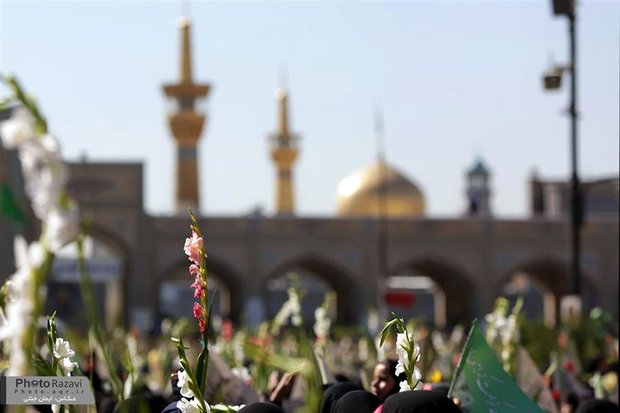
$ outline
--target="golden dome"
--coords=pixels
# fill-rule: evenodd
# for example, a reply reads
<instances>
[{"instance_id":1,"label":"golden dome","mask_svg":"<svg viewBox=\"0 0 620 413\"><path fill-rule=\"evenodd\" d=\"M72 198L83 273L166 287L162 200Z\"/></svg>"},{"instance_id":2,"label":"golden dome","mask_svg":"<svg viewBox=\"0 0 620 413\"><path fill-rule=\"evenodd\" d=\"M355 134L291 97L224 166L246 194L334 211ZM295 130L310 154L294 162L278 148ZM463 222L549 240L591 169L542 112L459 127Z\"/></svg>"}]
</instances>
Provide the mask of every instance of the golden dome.
<instances>
[{"instance_id":1,"label":"golden dome","mask_svg":"<svg viewBox=\"0 0 620 413\"><path fill-rule=\"evenodd\" d=\"M424 212L424 198L419 188L410 180L396 170L383 162L378 162L356 172L342 180L338 187L338 216L379 216L382 208L380 200L382 196L386 196L385 209L385 216L392 217L409 217L422 216Z\"/></svg>"}]
</instances>

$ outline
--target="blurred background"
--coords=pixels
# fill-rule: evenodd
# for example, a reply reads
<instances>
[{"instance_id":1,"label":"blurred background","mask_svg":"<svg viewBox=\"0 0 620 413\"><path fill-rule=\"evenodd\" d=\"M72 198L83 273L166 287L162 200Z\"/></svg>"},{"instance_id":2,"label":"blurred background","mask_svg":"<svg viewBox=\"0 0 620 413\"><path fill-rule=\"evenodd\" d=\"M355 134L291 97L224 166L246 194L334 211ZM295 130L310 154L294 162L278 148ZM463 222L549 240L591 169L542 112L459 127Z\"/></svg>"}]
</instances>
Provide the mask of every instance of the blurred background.
<instances>
[{"instance_id":1,"label":"blurred background","mask_svg":"<svg viewBox=\"0 0 620 413\"><path fill-rule=\"evenodd\" d=\"M205 237L210 288L218 287L216 311L220 317L252 325L276 315L294 278L306 293L303 310L310 316L328 290L338 295L334 316L343 324L364 324L371 309L385 316L391 310L442 328L489 312L496 296L525 297L524 314L553 326L577 296L585 310L600 305L618 319L618 227L620 4L616 1L589 1L575 5L577 144L571 144L571 64L569 18L548 1L272 2L4 2L0 3L0 70L15 74L37 100L71 167L69 189L92 224L86 253L100 308L110 326L118 322L147 331L164 317L189 316L193 299L182 242L189 235L187 207L197 212ZM38 230L23 193L16 154L0 149L0 180L25 219L0 218L0 278L13 272L12 236L20 232L34 237ZM55 259L47 307L58 310L59 319L82 326L75 248L69 247ZM571 172L578 172L584 214L575 217ZM575 271L574 232L579 231L579 271Z\"/></svg>"}]
</instances>

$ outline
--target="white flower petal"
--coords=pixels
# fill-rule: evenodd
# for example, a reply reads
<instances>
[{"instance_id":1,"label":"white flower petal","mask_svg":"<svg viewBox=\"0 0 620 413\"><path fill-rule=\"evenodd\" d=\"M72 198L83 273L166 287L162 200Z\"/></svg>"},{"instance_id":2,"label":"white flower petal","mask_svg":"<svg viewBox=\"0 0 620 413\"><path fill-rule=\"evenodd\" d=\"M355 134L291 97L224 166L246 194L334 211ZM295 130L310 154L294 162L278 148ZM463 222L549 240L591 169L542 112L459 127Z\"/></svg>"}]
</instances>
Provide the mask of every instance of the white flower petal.
<instances>
[{"instance_id":1,"label":"white flower petal","mask_svg":"<svg viewBox=\"0 0 620 413\"><path fill-rule=\"evenodd\" d=\"M406 391L410 391L411 389L407 381L401 381L399 385L400 387L400 392Z\"/></svg>"},{"instance_id":2,"label":"white flower petal","mask_svg":"<svg viewBox=\"0 0 620 413\"><path fill-rule=\"evenodd\" d=\"M17 148L27 141L34 138L35 134L34 127L34 120L28 111L22 108L20 108L15 110L9 119L0 123L0 138L5 148L10 149Z\"/></svg>"},{"instance_id":3,"label":"white flower petal","mask_svg":"<svg viewBox=\"0 0 620 413\"><path fill-rule=\"evenodd\" d=\"M191 389L189 385L190 381L189 377L185 371L179 371L178 374L178 381L177 385L180 389L180 391L181 395L187 398L195 397L194 396L194 394Z\"/></svg>"},{"instance_id":4,"label":"white flower petal","mask_svg":"<svg viewBox=\"0 0 620 413\"><path fill-rule=\"evenodd\" d=\"M62 210L59 208L52 208L47 218L46 223L44 236L49 247L52 252L56 252L65 245L77 238L80 230L80 218L77 208L70 208L66 210Z\"/></svg>"}]
</instances>

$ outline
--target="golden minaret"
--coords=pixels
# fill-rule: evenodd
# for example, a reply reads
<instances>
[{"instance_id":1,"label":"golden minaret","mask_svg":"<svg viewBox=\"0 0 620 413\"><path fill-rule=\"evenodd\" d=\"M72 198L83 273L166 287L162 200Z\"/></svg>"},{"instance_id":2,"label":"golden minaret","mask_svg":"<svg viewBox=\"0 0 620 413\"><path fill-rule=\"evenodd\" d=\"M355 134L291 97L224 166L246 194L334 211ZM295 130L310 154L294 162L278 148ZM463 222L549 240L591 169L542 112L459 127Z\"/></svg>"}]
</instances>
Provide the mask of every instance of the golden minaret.
<instances>
[{"instance_id":1,"label":"golden minaret","mask_svg":"<svg viewBox=\"0 0 620 413\"><path fill-rule=\"evenodd\" d=\"M277 215L294 215L294 199L293 188L292 167L298 155L298 144L299 138L289 131L288 118L288 95L285 89L281 88L276 91L276 97L279 108L278 131L270 136L270 152L277 169L275 202Z\"/></svg>"},{"instance_id":2,"label":"golden minaret","mask_svg":"<svg viewBox=\"0 0 620 413\"><path fill-rule=\"evenodd\" d=\"M176 208L179 213L187 212L188 208L192 208L197 214L199 208L198 169L197 143L202 133L206 115L202 112L196 110L195 105L197 100L206 97L210 88L209 84L195 83L192 78L192 70L190 36L190 20L186 17L181 17L178 21L181 32L181 45L180 78L178 83L163 84L163 91L167 97L174 99L176 106L168 115L168 122L177 145L176 174Z\"/></svg>"}]
</instances>

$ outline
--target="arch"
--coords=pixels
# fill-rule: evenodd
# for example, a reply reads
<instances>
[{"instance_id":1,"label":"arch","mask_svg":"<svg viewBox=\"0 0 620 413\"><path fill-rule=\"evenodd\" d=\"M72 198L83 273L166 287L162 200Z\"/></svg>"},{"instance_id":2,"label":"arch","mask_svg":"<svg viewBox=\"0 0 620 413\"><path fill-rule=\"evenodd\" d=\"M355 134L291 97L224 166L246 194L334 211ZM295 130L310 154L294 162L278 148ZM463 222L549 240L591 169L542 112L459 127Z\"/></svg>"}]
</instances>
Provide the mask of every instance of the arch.
<instances>
[{"instance_id":1,"label":"arch","mask_svg":"<svg viewBox=\"0 0 620 413\"><path fill-rule=\"evenodd\" d=\"M448 260L444 258L433 256L424 256L409 260L394 266L390 274L413 272L421 273L430 278L441 288L445 296L446 308L445 318L448 325L454 325L460 322L469 322L475 314L473 308L475 289L472 279L465 271L460 269Z\"/></svg>"},{"instance_id":2,"label":"arch","mask_svg":"<svg viewBox=\"0 0 620 413\"><path fill-rule=\"evenodd\" d=\"M127 261L131 255L131 250L127 244L123 241L122 241L120 236L102 226L96 224L92 224L88 235L101 241L107 246L116 252L121 256Z\"/></svg>"},{"instance_id":3,"label":"arch","mask_svg":"<svg viewBox=\"0 0 620 413\"><path fill-rule=\"evenodd\" d=\"M213 254L209 254L205 261L207 273L207 283L210 273L216 274L216 280L224 285L230 292L230 312L229 316L235 324L240 321L242 310L242 289L239 275L223 260L213 256ZM164 271L160 273L157 282L157 291L159 292L162 281L187 281L188 288L192 281L188 272L189 262L186 258L179 258L175 263L171 265ZM158 292L157 297L157 311L161 314L161 305ZM183 278L180 274L186 274Z\"/></svg>"},{"instance_id":4,"label":"arch","mask_svg":"<svg viewBox=\"0 0 620 413\"><path fill-rule=\"evenodd\" d=\"M494 289L496 296L501 296L503 288L511 279L516 273L525 273L534 281L538 283L552 296L553 300L549 300L545 304L545 321L550 324L559 322L560 306L562 297L571 294L571 277L568 263L564 258L548 255L538 255L526 258L506 269L502 272ZM583 308L586 309L592 306L596 293L595 285L592 281L591 275L582 269L581 272L581 280L583 303Z\"/></svg>"},{"instance_id":5,"label":"arch","mask_svg":"<svg viewBox=\"0 0 620 413\"><path fill-rule=\"evenodd\" d=\"M108 329L123 324L126 318L125 310L129 307L124 293L127 289L132 255L128 246L115 234L97 225L92 225L86 235L99 244L104 245L119 262L118 273L118 278L113 279L91 280L95 295L102 294L103 302L99 302L99 314ZM68 274L75 273L77 278L66 278L58 280L50 279L48 298L53 297L59 301L55 304L47 303L54 306L64 302L67 294L74 295L70 292L76 293L80 298L79 305L83 305L80 287L79 272L77 261L77 250L77 244L71 243L65 247L76 248L64 255L62 251L57 254L56 260L64 260L60 267L61 274L66 270ZM86 319L78 320L87 313L81 310L70 309L67 317L73 318L78 328L87 328ZM109 271L109 263L105 262L106 267L104 271ZM90 257L85 257L88 262Z\"/></svg>"},{"instance_id":6,"label":"arch","mask_svg":"<svg viewBox=\"0 0 620 413\"><path fill-rule=\"evenodd\" d=\"M264 292L267 291L267 285L269 281L278 275L283 274L295 267L308 271L327 284L331 286L336 293L337 297L337 322L344 324L352 324L358 321L356 304L362 291L357 289L358 283L354 282L354 277L350 274L340 265L329 259L312 254L306 254L290 259L278 265L273 269L263 278L259 289Z\"/></svg>"},{"instance_id":7,"label":"arch","mask_svg":"<svg viewBox=\"0 0 620 413\"><path fill-rule=\"evenodd\" d=\"M109 309L113 313L110 328L120 324L125 324L128 320L127 308L130 308L129 297L127 293L130 287L130 275L133 264L132 260L133 254L130 247L122 240L120 236L97 224L93 224L90 228L90 236L102 242L117 254L121 259L121 264L120 279L113 285L114 293L119 299L117 300L123 305L117 309Z\"/></svg>"}]
</instances>

